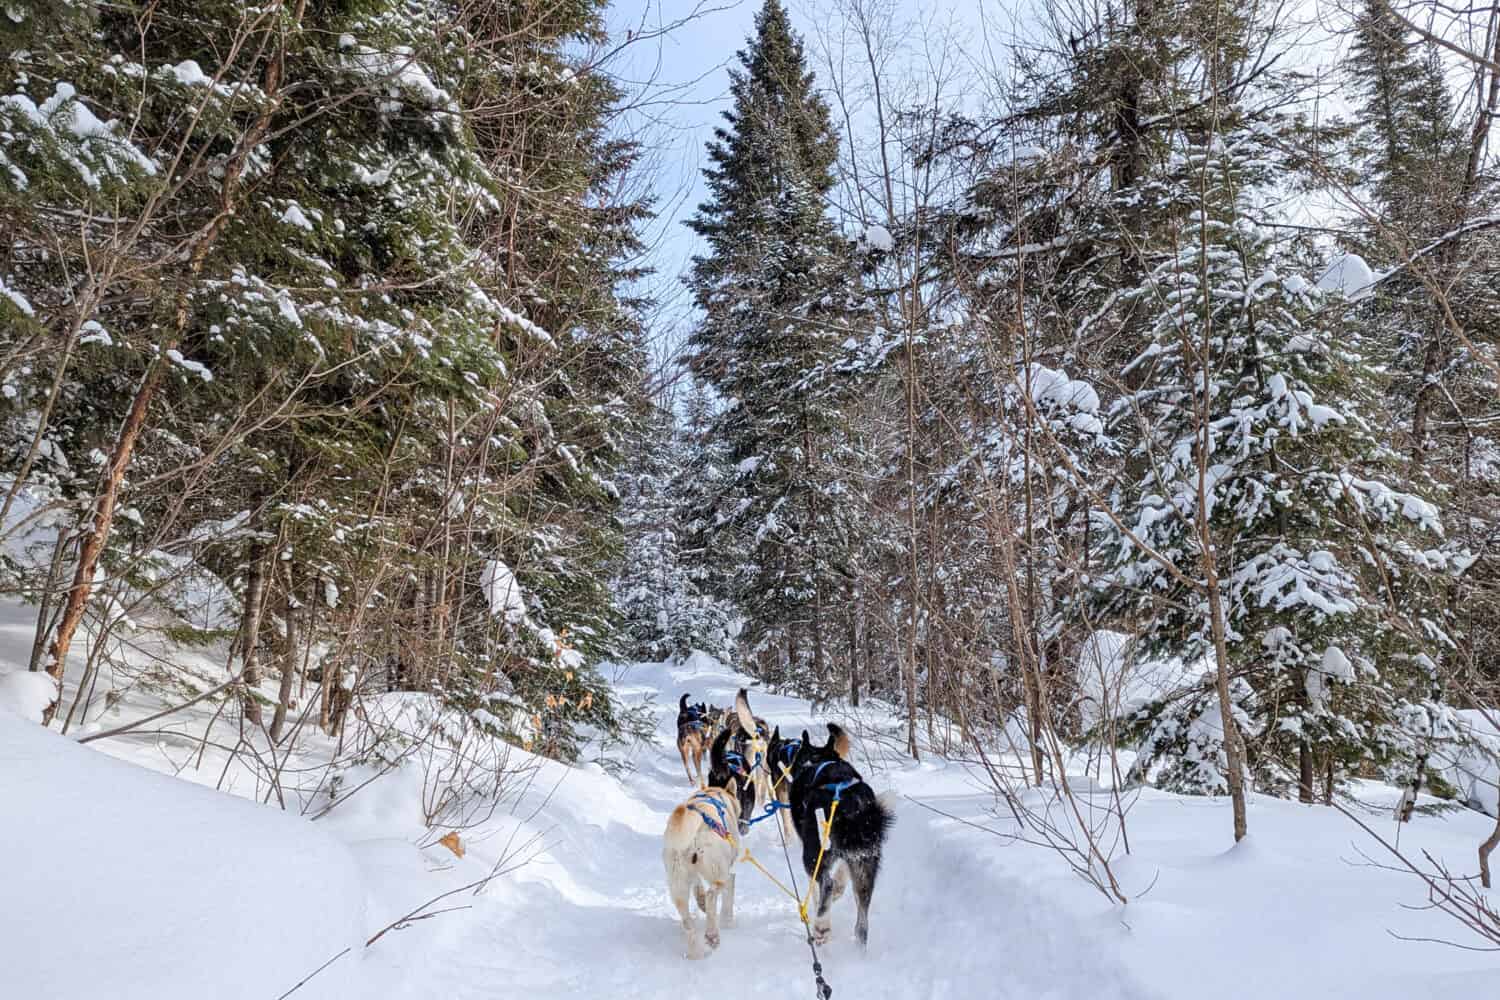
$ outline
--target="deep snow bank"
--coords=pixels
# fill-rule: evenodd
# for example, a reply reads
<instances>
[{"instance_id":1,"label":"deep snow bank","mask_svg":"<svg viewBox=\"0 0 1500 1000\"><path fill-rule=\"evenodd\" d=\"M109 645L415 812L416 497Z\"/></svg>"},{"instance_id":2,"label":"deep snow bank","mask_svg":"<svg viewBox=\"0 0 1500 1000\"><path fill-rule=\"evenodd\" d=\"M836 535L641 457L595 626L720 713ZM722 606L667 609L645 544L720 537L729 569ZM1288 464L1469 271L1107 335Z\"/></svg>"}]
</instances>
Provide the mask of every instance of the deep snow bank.
<instances>
[{"instance_id":1,"label":"deep snow bank","mask_svg":"<svg viewBox=\"0 0 1500 1000\"><path fill-rule=\"evenodd\" d=\"M113 759L0 709L0 857L4 859L4 906L0 908L0 991L5 997L131 1000L274 1000L345 947L354 949L296 993L298 1000L368 995L356 989L364 923L364 892L354 860L342 845L304 820Z\"/></svg>"}]
</instances>

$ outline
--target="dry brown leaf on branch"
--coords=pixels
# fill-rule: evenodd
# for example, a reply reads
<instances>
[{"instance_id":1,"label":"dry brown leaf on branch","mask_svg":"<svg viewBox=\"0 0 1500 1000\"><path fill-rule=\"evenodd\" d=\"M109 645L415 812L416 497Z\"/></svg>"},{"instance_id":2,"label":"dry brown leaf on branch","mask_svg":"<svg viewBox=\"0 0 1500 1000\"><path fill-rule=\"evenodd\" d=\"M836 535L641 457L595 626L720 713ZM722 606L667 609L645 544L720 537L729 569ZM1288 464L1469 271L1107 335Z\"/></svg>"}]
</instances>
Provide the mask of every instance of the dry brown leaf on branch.
<instances>
[{"instance_id":1,"label":"dry brown leaf on branch","mask_svg":"<svg viewBox=\"0 0 1500 1000\"><path fill-rule=\"evenodd\" d=\"M441 838L438 842L449 849L457 858L463 858L465 854L465 849L462 844L459 835L457 831L452 831Z\"/></svg>"}]
</instances>

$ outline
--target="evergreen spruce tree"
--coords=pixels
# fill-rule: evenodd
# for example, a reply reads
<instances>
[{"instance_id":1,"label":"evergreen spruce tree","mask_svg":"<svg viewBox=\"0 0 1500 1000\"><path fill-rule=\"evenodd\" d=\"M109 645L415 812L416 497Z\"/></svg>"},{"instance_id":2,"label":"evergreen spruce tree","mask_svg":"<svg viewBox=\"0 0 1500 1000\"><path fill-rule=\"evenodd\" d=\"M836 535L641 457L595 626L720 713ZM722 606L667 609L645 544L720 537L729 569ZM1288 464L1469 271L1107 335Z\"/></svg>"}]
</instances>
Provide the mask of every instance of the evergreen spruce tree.
<instances>
[{"instance_id":1,"label":"evergreen spruce tree","mask_svg":"<svg viewBox=\"0 0 1500 1000\"><path fill-rule=\"evenodd\" d=\"M1146 624L1143 635L1151 654L1192 662L1217 659L1203 566L1205 544L1216 554L1233 707L1259 788L1276 791L1296 783L1310 800L1315 775L1330 782L1370 768L1409 769L1430 726L1437 655L1446 644L1443 581L1468 560L1445 546L1443 522L1430 490L1377 431L1381 385L1374 381L1357 326L1336 323L1318 291L1296 275L1297 260L1272 246L1250 215L1257 188L1268 182L1276 164L1271 123L1244 124L1232 107L1223 133L1182 149L1183 179L1204 197L1183 231L1178 253L1157 266L1135 294L1154 312L1151 342L1125 372L1139 387L1116 406L1116 425L1132 439L1133 466L1141 471L1118 511L1133 535L1114 533L1115 567L1096 584L1109 611ZM1143 712L1141 770L1174 789L1219 792L1225 788L1222 714L1209 686L1184 692Z\"/></svg>"},{"instance_id":2,"label":"evergreen spruce tree","mask_svg":"<svg viewBox=\"0 0 1500 1000\"><path fill-rule=\"evenodd\" d=\"M1435 46L1416 44L1388 0L1367 0L1355 23L1355 38L1348 64L1359 99L1355 115L1354 154L1370 183L1381 218L1374 241L1404 255L1418 248L1427 239L1439 234L1451 217L1452 200L1463 169L1463 143L1454 119L1454 109Z\"/></svg>"},{"instance_id":3,"label":"evergreen spruce tree","mask_svg":"<svg viewBox=\"0 0 1500 1000\"><path fill-rule=\"evenodd\" d=\"M623 651L633 659L681 661L696 649L727 663L733 660L732 615L727 604L706 592L685 548L685 522L680 518L685 502L678 492L688 487L687 466L691 454L670 410L657 409L628 453L627 460L617 478L621 494L621 517L625 533L625 547L616 581L617 600L624 620Z\"/></svg>"},{"instance_id":4,"label":"evergreen spruce tree","mask_svg":"<svg viewBox=\"0 0 1500 1000\"><path fill-rule=\"evenodd\" d=\"M1351 154L1371 204L1353 221L1353 248L1370 257L1373 270L1385 276L1357 305L1358 318L1372 344L1371 357L1391 372L1391 412L1404 447L1424 471L1448 487L1454 522L1474 551L1481 551L1496 531L1500 482L1489 436L1475 431L1468 414L1482 411L1494 397L1496 345L1500 342L1500 237L1491 229L1465 232L1467 224L1492 214L1496 206L1494 181L1481 168L1473 142L1484 131L1467 134L1446 78L1439 48L1416 40L1386 0L1368 0L1355 20L1356 41L1346 67L1357 98ZM1463 688L1487 682L1499 635L1488 625L1500 594L1490 560L1482 560L1452 588L1451 603L1464 622L1455 632L1457 647L1443 658L1442 673Z\"/></svg>"},{"instance_id":5,"label":"evergreen spruce tree","mask_svg":"<svg viewBox=\"0 0 1500 1000\"><path fill-rule=\"evenodd\" d=\"M840 367L850 322L858 310L851 248L824 211L838 148L827 105L814 89L802 47L779 0L767 0L757 16L755 34L731 75L732 106L708 151L712 166L705 170L710 196L689 224L708 246L695 261L689 283L704 318L690 341L690 368L725 401L713 434L724 441L735 473L705 523L714 531L733 531L743 538L751 569L731 596L747 615L747 642L767 663L785 663L784 680L821 682L829 672L824 640L847 564L854 517L846 475L854 465L839 403L854 387Z\"/></svg>"}]
</instances>

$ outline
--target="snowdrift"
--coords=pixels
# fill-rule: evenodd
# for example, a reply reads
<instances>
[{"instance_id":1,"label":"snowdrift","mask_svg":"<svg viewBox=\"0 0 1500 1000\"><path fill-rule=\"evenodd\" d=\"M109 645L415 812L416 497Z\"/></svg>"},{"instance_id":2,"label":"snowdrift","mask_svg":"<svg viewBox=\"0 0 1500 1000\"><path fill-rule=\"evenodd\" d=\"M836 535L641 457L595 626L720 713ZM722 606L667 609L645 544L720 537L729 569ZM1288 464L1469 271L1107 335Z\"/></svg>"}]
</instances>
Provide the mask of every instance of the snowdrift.
<instances>
[{"instance_id":1,"label":"snowdrift","mask_svg":"<svg viewBox=\"0 0 1500 1000\"><path fill-rule=\"evenodd\" d=\"M354 949L297 992L298 1000L353 998L364 925L364 891L354 859L343 845L302 819L112 759L0 708L0 858L4 858L4 907L0 909L0 995L18 998L108 998L112 1000L274 1000L341 951Z\"/></svg>"},{"instance_id":2,"label":"snowdrift","mask_svg":"<svg viewBox=\"0 0 1500 1000\"><path fill-rule=\"evenodd\" d=\"M485 742L411 695L376 699L376 722L441 736L316 822L209 789L224 762L211 747L204 768L167 776L174 759L156 740L114 738L83 747L0 709L0 840L8 905L0 924L0 997L275 1000L346 947L349 952L295 993L293 1000L492 1000L495 996L662 998L703 972L733 976L744 998L803 996L811 982L795 907L756 871L739 869L738 924L704 965L687 963L661 871L660 838L669 811L690 791L673 746L677 697L684 692L724 705L746 684L756 711L787 732L822 736L831 718L855 732L855 762L898 813L871 913L871 949L864 955L853 944L851 904L834 905L834 940L819 953L838 994L880 1000L932 997L1181 1000L1360 996L1364 1000L1483 997L1496 969L1496 957L1431 942L1461 937L1452 923L1427 909L1421 883L1383 867L1379 847L1335 810L1252 796L1250 839L1231 848L1227 800L1138 789L1125 794L1130 846L1108 840L1127 906L1109 903L1023 828L974 766L928 754L919 764L904 756L900 713L878 701L825 713L796 698L776 695L708 656L614 668L616 695L657 718L655 739L630 750L617 773L589 764L572 767ZM1464 873L1492 821L1473 812L1421 813L1399 832L1389 818L1398 790L1368 782L1356 788L1357 810L1377 830ZM449 822L496 789L447 779L465 761L511 776L500 807L462 827L462 858L432 840L449 826L423 823L438 794L458 792ZM1081 753L1067 762L1088 822L1105 822L1114 801L1107 774ZM787 867L775 824L761 825L746 843L779 874ZM1078 817L1037 788L1021 790L1022 801L1066 830ZM426 904L438 917L409 924L365 951L362 940ZM1121 700L1131 701L1160 680L1143 675Z\"/></svg>"}]
</instances>

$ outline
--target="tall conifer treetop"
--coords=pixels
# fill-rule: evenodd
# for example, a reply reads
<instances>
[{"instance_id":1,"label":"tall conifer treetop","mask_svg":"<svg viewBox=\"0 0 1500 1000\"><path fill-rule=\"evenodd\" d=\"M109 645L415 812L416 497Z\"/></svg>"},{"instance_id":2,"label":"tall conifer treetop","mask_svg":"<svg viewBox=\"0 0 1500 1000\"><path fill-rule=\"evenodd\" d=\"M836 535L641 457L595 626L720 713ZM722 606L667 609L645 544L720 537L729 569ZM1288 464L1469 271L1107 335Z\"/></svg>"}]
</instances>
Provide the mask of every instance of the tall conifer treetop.
<instances>
[{"instance_id":1,"label":"tall conifer treetop","mask_svg":"<svg viewBox=\"0 0 1500 1000\"><path fill-rule=\"evenodd\" d=\"M839 150L827 103L814 89L814 74L807 70L802 41L791 28L786 11L777 0L767 0L755 20L756 31L747 48L737 53L741 68L730 70L733 109L722 113L728 127L715 128L715 139L707 145L711 166L703 170L712 196L687 225L712 244L749 218L759 200L783 193L790 184L803 184L819 195L829 190L835 181L831 172Z\"/></svg>"}]
</instances>

